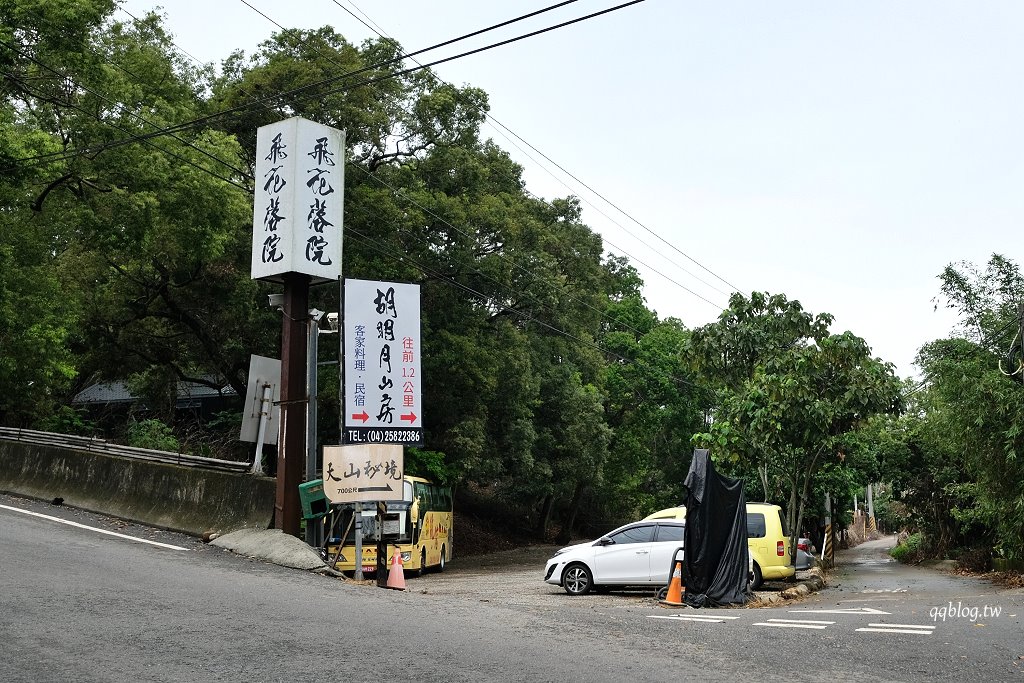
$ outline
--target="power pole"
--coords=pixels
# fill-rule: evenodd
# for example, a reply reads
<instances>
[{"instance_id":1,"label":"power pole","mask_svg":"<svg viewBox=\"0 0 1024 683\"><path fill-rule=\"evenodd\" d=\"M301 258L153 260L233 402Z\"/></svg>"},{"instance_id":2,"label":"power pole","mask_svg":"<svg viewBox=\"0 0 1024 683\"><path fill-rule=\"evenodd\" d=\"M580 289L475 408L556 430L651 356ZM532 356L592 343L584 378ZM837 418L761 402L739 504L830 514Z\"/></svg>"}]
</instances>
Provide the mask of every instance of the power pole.
<instances>
[{"instance_id":1,"label":"power pole","mask_svg":"<svg viewBox=\"0 0 1024 683\"><path fill-rule=\"evenodd\" d=\"M298 487L303 481L304 465L306 458L306 426L308 399L306 382L307 378L307 349L309 276L298 273L287 273L284 278L284 290L282 323L281 414L277 469L277 483L275 505L275 527L293 536L301 536L301 506Z\"/></svg>"}]
</instances>

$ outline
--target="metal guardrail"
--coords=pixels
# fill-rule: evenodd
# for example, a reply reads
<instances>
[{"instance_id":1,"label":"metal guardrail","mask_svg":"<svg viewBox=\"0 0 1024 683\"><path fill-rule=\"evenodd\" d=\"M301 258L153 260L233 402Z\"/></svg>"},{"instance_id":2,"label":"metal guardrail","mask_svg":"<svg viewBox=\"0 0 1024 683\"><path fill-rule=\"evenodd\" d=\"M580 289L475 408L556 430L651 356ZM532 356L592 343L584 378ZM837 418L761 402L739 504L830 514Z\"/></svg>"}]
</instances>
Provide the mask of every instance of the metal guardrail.
<instances>
[{"instance_id":1,"label":"metal guardrail","mask_svg":"<svg viewBox=\"0 0 1024 683\"><path fill-rule=\"evenodd\" d=\"M89 452L141 460L174 464L190 467L235 472L248 472L252 463L222 460L186 454L118 445L96 437L86 437L16 428L8 428L0 427L0 440L6 440Z\"/></svg>"}]
</instances>

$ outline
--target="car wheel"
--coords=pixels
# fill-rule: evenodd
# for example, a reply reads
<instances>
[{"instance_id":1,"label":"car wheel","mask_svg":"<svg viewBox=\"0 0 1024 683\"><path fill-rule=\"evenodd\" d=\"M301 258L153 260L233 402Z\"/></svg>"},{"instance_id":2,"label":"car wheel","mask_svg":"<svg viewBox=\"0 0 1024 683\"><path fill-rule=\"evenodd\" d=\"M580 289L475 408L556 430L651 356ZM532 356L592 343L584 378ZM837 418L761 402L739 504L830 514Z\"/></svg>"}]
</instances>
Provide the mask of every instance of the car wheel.
<instances>
[{"instance_id":1,"label":"car wheel","mask_svg":"<svg viewBox=\"0 0 1024 683\"><path fill-rule=\"evenodd\" d=\"M437 568L437 572L444 572L446 566L446 562L445 558L446 550L444 546L441 547L440 557L439 564Z\"/></svg>"},{"instance_id":2,"label":"car wheel","mask_svg":"<svg viewBox=\"0 0 1024 683\"><path fill-rule=\"evenodd\" d=\"M656 599L659 601L663 601L667 599L668 587L663 585L656 593Z\"/></svg>"},{"instance_id":3,"label":"car wheel","mask_svg":"<svg viewBox=\"0 0 1024 683\"><path fill-rule=\"evenodd\" d=\"M589 593L593 586L593 578L589 569L585 565L578 563L569 565L566 569L563 575L562 582L564 590L570 595L585 595Z\"/></svg>"},{"instance_id":4,"label":"car wheel","mask_svg":"<svg viewBox=\"0 0 1024 683\"><path fill-rule=\"evenodd\" d=\"M758 564L755 562L753 565L753 578L751 582L751 589L756 590L760 588L763 582L762 572Z\"/></svg>"}]
</instances>

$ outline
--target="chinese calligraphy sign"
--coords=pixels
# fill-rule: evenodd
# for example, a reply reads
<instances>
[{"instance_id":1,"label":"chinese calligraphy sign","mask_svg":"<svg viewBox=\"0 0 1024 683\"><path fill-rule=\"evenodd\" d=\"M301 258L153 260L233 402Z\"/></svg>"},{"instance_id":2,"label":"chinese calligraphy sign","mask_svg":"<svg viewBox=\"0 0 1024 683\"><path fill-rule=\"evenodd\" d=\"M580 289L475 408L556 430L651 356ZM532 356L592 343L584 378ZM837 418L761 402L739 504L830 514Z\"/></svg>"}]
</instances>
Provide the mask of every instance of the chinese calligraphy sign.
<instances>
[{"instance_id":1,"label":"chinese calligraphy sign","mask_svg":"<svg viewBox=\"0 0 1024 683\"><path fill-rule=\"evenodd\" d=\"M362 444L364 445L323 446L323 483L324 493L332 503L342 503L399 500L403 499L404 453L402 445L380 444Z\"/></svg>"},{"instance_id":2,"label":"chinese calligraphy sign","mask_svg":"<svg viewBox=\"0 0 1024 683\"><path fill-rule=\"evenodd\" d=\"M252 278L279 281L286 272L309 274L313 283L339 279L340 274L343 214L345 133L299 117L295 117L259 128L257 138L252 254Z\"/></svg>"}]
</instances>

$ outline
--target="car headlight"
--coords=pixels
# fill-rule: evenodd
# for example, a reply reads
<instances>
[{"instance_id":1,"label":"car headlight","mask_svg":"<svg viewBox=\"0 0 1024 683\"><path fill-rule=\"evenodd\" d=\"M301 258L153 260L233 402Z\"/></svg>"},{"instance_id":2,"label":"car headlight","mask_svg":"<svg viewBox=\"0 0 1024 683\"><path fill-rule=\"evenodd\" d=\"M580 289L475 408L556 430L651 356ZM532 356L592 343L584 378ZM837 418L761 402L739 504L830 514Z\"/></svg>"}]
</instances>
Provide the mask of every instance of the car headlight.
<instances>
[{"instance_id":1,"label":"car headlight","mask_svg":"<svg viewBox=\"0 0 1024 683\"><path fill-rule=\"evenodd\" d=\"M558 550L557 550L552 557L552 559L567 552L570 549L566 548L562 548Z\"/></svg>"},{"instance_id":2,"label":"car headlight","mask_svg":"<svg viewBox=\"0 0 1024 683\"><path fill-rule=\"evenodd\" d=\"M412 556L411 552L405 551L401 553L401 558L403 562L408 562L410 561Z\"/></svg>"}]
</instances>

